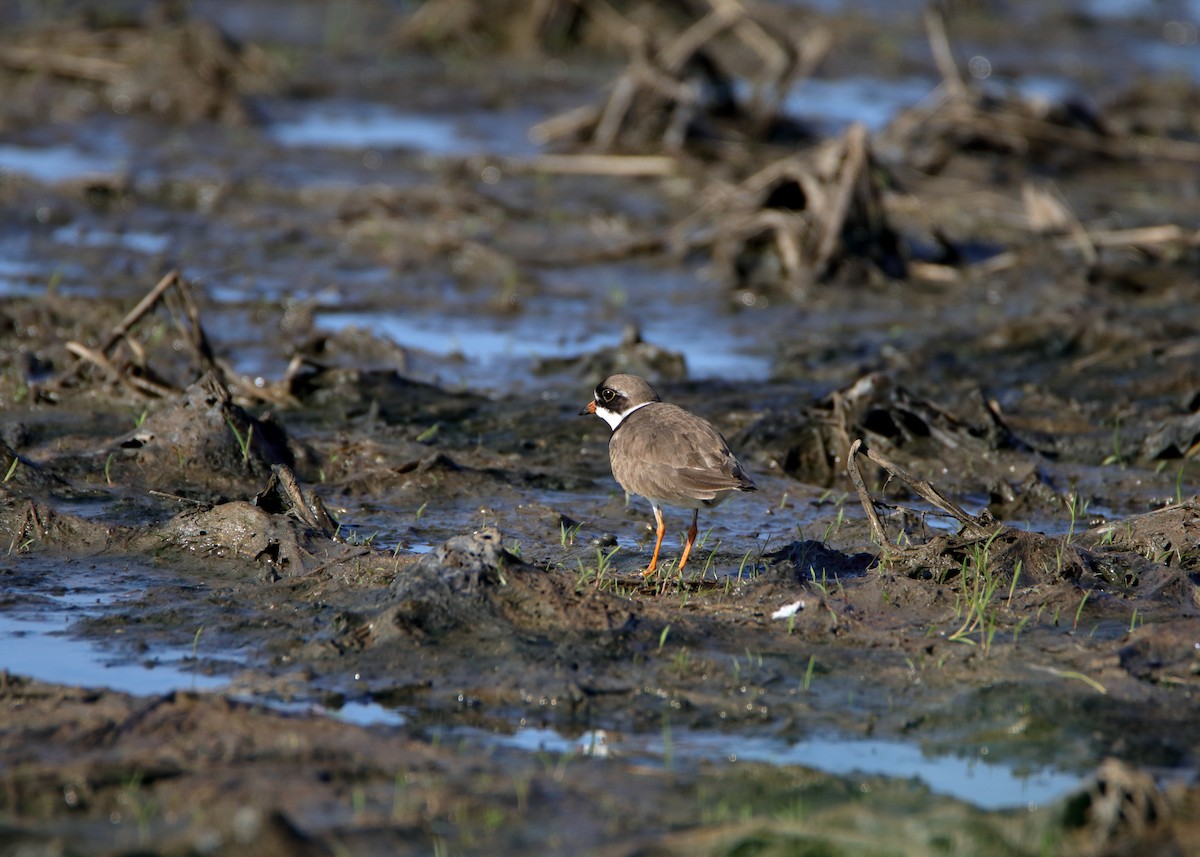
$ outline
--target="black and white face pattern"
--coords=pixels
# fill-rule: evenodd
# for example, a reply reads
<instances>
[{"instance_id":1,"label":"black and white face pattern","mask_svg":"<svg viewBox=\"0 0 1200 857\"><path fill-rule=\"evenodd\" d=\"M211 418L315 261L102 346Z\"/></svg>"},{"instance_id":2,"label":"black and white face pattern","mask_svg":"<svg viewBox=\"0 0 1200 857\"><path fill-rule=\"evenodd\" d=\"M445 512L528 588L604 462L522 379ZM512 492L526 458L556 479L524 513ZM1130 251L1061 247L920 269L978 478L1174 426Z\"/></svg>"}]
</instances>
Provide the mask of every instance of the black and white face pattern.
<instances>
[{"instance_id":1,"label":"black and white face pattern","mask_svg":"<svg viewBox=\"0 0 1200 857\"><path fill-rule=\"evenodd\" d=\"M599 384L594 391L595 413L603 419L614 431L626 416L638 409L651 403L660 401L658 394L640 377L629 375L614 375Z\"/></svg>"}]
</instances>

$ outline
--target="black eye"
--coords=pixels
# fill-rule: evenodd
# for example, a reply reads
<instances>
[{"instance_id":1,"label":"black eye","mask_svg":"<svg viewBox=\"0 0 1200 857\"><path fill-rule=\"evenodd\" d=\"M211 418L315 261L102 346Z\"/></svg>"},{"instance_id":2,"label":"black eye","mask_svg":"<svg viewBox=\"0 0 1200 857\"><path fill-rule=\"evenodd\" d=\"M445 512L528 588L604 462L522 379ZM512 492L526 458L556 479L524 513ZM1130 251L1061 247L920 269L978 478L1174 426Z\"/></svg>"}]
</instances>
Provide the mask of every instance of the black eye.
<instances>
[{"instance_id":1,"label":"black eye","mask_svg":"<svg viewBox=\"0 0 1200 857\"><path fill-rule=\"evenodd\" d=\"M616 398L616 394L614 390L610 388L606 388L600 391L600 398L606 403L612 402Z\"/></svg>"}]
</instances>

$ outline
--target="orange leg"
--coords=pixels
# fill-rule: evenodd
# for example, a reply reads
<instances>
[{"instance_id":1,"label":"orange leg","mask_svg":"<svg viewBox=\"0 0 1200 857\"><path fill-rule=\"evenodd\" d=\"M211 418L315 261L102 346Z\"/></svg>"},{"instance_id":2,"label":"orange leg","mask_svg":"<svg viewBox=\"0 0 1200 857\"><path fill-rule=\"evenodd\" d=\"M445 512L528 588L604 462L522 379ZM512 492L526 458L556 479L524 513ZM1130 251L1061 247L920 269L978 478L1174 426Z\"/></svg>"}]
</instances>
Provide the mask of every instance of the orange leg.
<instances>
[{"instance_id":1,"label":"orange leg","mask_svg":"<svg viewBox=\"0 0 1200 857\"><path fill-rule=\"evenodd\" d=\"M698 532L697 526L698 516L698 510L694 510L692 523L687 535L687 539L679 562L678 569L680 576L687 561Z\"/></svg>"},{"instance_id":2,"label":"orange leg","mask_svg":"<svg viewBox=\"0 0 1200 857\"><path fill-rule=\"evenodd\" d=\"M657 568L657 562L665 532L665 526L660 509L656 506L652 507L657 525L656 538L656 543L650 564L643 573L643 577L647 578L653 575Z\"/></svg>"}]
</instances>

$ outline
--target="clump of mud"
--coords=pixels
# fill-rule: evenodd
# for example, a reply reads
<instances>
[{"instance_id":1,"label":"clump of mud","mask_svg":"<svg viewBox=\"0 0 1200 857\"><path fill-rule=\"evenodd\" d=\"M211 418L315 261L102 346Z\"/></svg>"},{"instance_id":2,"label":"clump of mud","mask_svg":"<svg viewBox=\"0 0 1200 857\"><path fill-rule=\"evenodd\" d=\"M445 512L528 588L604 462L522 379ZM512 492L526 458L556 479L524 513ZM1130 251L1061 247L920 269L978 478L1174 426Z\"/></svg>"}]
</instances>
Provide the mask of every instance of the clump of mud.
<instances>
[{"instance_id":1,"label":"clump of mud","mask_svg":"<svg viewBox=\"0 0 1200 857\"><path fill-rule=\"evenodd\" d=\"M0 71L14 97L6 98L1 120L8 126L78 119L80 112L107 108L121 114L146 112L168 122L213 121L244 125L258 120L252 97L278 87L279 67L269 54L257 46L240 44L208 22L171 12L171 4L162 4L151 13L126 17L122 9L85 14L68 21L45 22L9 29L0 45Z\"/></svg>"}]
</instances>

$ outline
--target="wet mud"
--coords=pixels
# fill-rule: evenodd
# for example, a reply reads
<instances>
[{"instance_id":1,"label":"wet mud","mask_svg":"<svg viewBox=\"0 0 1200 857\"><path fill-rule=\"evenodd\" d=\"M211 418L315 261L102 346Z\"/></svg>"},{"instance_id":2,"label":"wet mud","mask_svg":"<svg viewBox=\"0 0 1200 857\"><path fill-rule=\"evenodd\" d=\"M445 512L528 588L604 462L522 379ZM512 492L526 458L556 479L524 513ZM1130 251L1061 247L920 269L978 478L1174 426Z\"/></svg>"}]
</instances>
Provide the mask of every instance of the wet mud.
<instances>
[{"instance_id":1,"label":"wet mud","mask_svg":"<svg viewBox=\"0 0 1200 857\"><path fill-rule=\"evenodd\" d=\"M1073 17L1021 3L1008 12L809 11L785 4L506 3L503 17L477 3L431 1L408 11L363 2L320 12L298 4L87 6L50 14L0 2L17 26L0 31L0 291L0 780L2 854L231 854L553 853L642 854L1190 854L1200 849L1200 500L1200 149L1195 72L1161 66L1160 43L1195 50L1195 23L1107 17L1083 4ZM653 540L649 505L620 493L608 472L606 424L576 414L600 378L631 371L720 428L760 490L709 512L684 576L674 573L687 512L667 509L666 564L644 579ZM875 125L832 126L819 109L822 87L851 78L927 80L930 96ZM167 678L155 692L114 686L124 667ZM1047 99L1027 87L1048 78L1081 90ZM65 640L79 664L41 658Z\"/></svg>"}]
</instances>

